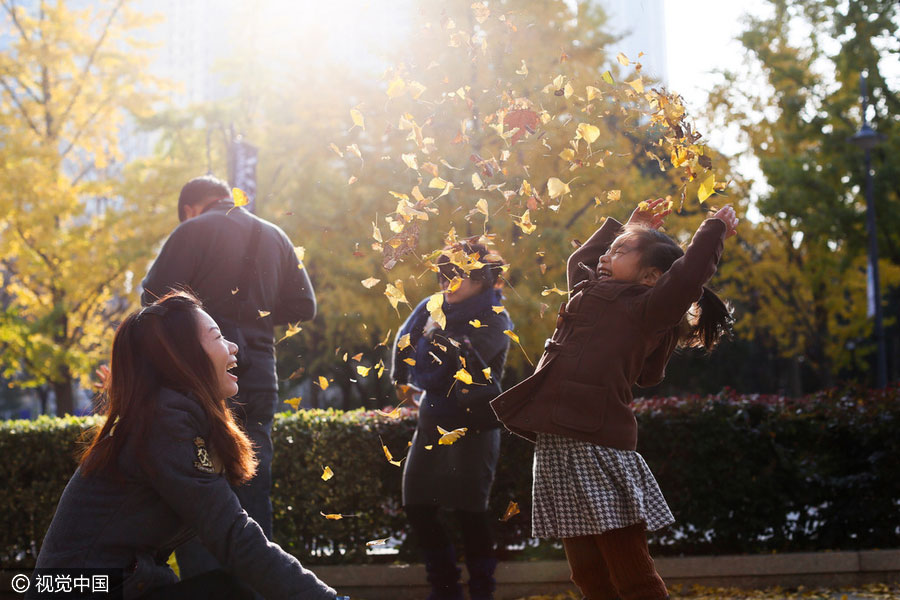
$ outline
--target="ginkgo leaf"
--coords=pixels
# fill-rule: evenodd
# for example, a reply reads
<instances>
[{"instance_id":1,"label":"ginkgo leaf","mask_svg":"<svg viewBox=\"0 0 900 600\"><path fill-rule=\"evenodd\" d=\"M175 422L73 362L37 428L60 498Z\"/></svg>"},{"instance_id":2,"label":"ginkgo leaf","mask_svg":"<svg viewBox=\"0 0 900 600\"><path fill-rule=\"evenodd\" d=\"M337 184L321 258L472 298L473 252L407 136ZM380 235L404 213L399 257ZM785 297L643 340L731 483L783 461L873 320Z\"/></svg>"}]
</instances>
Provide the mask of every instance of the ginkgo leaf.
<instances>
[{"instance_id":1,"label":"ginkgo leaf","mask_svg":"<svg viewBox=\"0 0 900 600\"><path fill-rule=\"evenodd\" d=\"M644 92L644 88L643 84L642 77L638 77L637 79L631 81L625 82L629 85L638 93L642 94Z\"/></svg>"},{"instance_id":2,"label":"ginkgo leaf","mask_svg":"<svg viewBox=\"0 0 900 600\"><path fill-rule=\"evenodd\" d=\"M343 514L335 513L327 514L321 511L320 510L320 514L324 517L329 520L339 520L344 518Z\"/></svg>"},{"instance_id":3,"label":"ginkgo leaf","mask_svg":"<svg viewBox=\"0 0 900 600\"><path fill-rule=\"evenodd\" d=\"M403 350L411 345L410 334L408 333L401 336L398 340L397 344L398 350Z\"/></svg>"},{"instance_id":4,"label":"ginkgo leaf","mask_svg":"<svg viewBox=\"0 0 900 600\"><path fill-rule=\"evenodd\" d=\"M446 181L439 177L433 177L429 184L428 188L440 189L444 189L448 183Z\"/></svg>"},{"instance_id":5,"label":"ginkgo leaf","mask_svg":"<svg viewBox=\"0 0 900 600\"><path fill-rule=\"evenodd\" d=\"M369 372L371 371L371 367L366 367L362 365L357 365L356 369L358 374L364 377L368 376Z\"/></svg>"},{"instance_id":6,"label":"ginkgo leaf","mask_svg":"<svg viewBox=\"0 0 900 600\"><path fill-rule=\"evenodd\" d=\"M487 367L483 369L482 368L482 372L485 377L488 381L492 381L491 368Z\"/></svg>"},{"instance_id":7,"label":"ginkgo leaf","mask_svg":"<svg viewBox=\"0 0 900 600\"><path fill-rule=\"evenodd\" d=\"M258 313L259 317L257 318L264 318L270 315L271 313L270 311L260 310L258 310Z\"/></svg>"},{"instance_id":8,"label":"ginkgo leaf","mask_svg":"<svg viewBox=\"0 0 900 600\"><path fill-rule=\"evenodd\" d=\"M404 360L402 361L411 366L415 366L416 362L415 359L409 357L402 359Z\"/></svg>"},{"instance_id":9,"label":"ginkgo leaf","mask_svg":"<svg viewBox=\"0 0 900 600\"><path fill-rule=\"evenodd\" d=\"M447 182L442 192L438 197L439 198L449 194L450 191L454 188L454 184L451 182Z\"/></svg>"},{"instance_id":10,"label":"ginkgo leaf","mask_svg":"<svg viewBox=\"0 0 900 600\"><path fill-rule=\"evenodd\" d=\"M395 419L400 418L401 408L399 405L389 412L384 411L376 409L375 412L387 418ZM392 460L392 456L391 458L388 460Z\"/></svg>"},{"instance_id":11,"label":"ginkgo leaf","mask_svg":"<svg viewBox=\"0 0 900 600\"><path fill-rule=\"evenodd\" d=\"M442 309L444 298L443 293L439 292L429 296L426 306L426 310L428 310L432 319L438 324L441 329L446 329L446 317Z\"/></svg>"},{"instance_id":12,"label":"ginkgo leaf","mask_svg":"<svg viewBox=\"0 0 900 600\"><path fill-rule=\"evenodd\" d=\"M406 83L401 77L397 77L388 84L386 92L389 98L395 98L401 95L406 92Z\"/></svg>"},{"instance_id":13,"label":"ginkgo leaf","mask_svg":"<svg viewBox=\"0 0 900 600\"><path fill-rule=\"evenodd\" d=\"M489 218L489 214L487 201L481 197L476 203L476 210L481 213L486 217L485 222L487 222Z\"/></svg>"},{"instance_id":14,"label":"ginkgo leaf","mask_svg":"<svg viewBox=\"0 0 900 600\"><path fill-rule=\"evenodd\" d=\"M409 168L414 170L418 170L417 156L413 153L408 154L401 154L401 159Z\"/></svg>"},{"instance_id":15,"label":"ginkgo leaf","mask_svg":"<svg viewBox=\"0 0 900 600\"><path fill-rule=\"evenodd\" d=\"M403 287L403 281L398 279L392 284L390 283L386 284L386 288L384 293L387 297L392 306L399 315L398 304L401 302L408 304Z\"/></svg>"},{"instance_id":16,"label":"ginkgo leaf","mask_svg":"<svg viewBox=\"0 0 900 600\"><path fill-rule=\"evenodd\" d=\"M617 190L611 190L607 192L607 199L610 201L619 201L621 198L621 190L615 189Z\"/></svg>"},{"instance_id":17,"label":"ginkgo leaf","mask_svg":"<svg viewBox=\"0 0 900 600\"><path fill-rule=\"evenodd\" d=\"M600 135L600 131L598 127L585 123L580 123L577 128L576 132L580 138L585 139L590 144L596 141Z\"/></svg>"},{"instance_id":18,"label":"ginkgo leaf","mask_svg":"<svg viewBox=\"0 0 900 600\"><path fill-rule=\"evenodd\" d=\"M587 86L586 89L587 100L590 101L595 100L593 99L602 97L602 94L598 88L591 86Z\"/></svg>"},{"instance_id":19,"label":"ginkgo leaf","mask_svg":"<svg viewBox=\"0 0 900 600\"><path fill-rule=\"evenodd\" d=\"M519 337L513 332L509 330L505 330L502 332L515 342L519 344Z\"/></svg>"},{"instance_id":20,"label":"ginkgo leaf","mask_svg":"<svg viewBox=\"0 0 900 600\"><path fill-rule=\"evenodd\" d=\"M332 478L334 474L332 470L329 466L325 466L322 473L321 478L323 481L327 481Z\"/></svg>"},{"instance_id":21,"label":"ginkgo leaf","mask_svg":"<svg viewBox=\"0 0 900 600\"><path fill-rule=\"evenodd\" d=\"M426 445L423 447L427 450L431 450L433 449L433 445Z\"/></svg>"},{"instance_id":22,"label":"ginkgo leaf","mask_svg":"<svg viewBox=\"0 0 900 600\"><path fill-rule=\"evenodd\" d=\"M492 306L492 309L495 313L500 314L504 312L506 307L502 306Z\"/></svg>"},{"instance_id":23,"label":"ginkgo leaf","mask_svg":"<svg viewBox=\"0 0 900 600\"><path fill-rule=\"evenodd\" d=\"M299 333L302 329L300 326L299 322L295 324L288 324L287 329L284 335L280 338L276 344L282 341Z\"/></svg>"},{"instance_id":24,"label":"ginkgo leaf","mask_svg":"<svg viewBox=\"0 0 900 600\"><path fill-rule=\"evenodd\" d=\"M622 65L627 67L630 63L630 61L624 53L620 52L619 52L616 57L617 61Z\"/></svg>"},{"instance_id":25,"label":"ginkgo leaf","mask_svg":"<svg viewBox=\"0 0 900 600\"><path fill-rule=\"evenodd\" d=\"M476 328L480 328L485 326L477 319L473 319L475 320L470 320L469 323L472 327Z\"/></svg>"},{"instance_id":26,"label":"ginkgo leaf","mask_svg":"<svg viewBox=\"0 0 900 600\"><path fill-rule=\"evenodd\" d=\"M490 10L484 2L474 2L470 7L477 22L482 23L488 18L490 14Z\"/></svg>"},{"instance_id":27,"label":"ginkgo leaf","mask_svg":"<svg viewBox=\"0 0 900 600\"><path fill-rule=\"evenodd\" d=\"M482 189L484 185L482 180L478 173L473 173L471 177L472 184L474 189L478 190Z\"/></svg>"},{"instance_id":28,"label":"ginkgo leaf","mask_svg":"<svg viewBox=\"0 0 900 600\"><path fill-rule=\"evenodd\" d=\"M570 97L574 94L574 88L570 82L567 82L564 87L563 90L563 94L564 98L568 99Z\"/></svg>"},{"instance_id":29,"label":"ginkgo leaf","mask_svg":"<svg viewBox=\"0 0 900 600\"><path fill-rule=\"evenodd\" d=\"M302 401L302 397L297 397L284 400L284 403L292 407L294 411L297 411Z\"/></svg>"},{"instance_id":30,"label":"ginkgo leaf","mask_svg":"<svg viewBox=\"0 0 900 600\"><path fill-rule=\"evenodd\" d=\"M343 158L344 154L343 153L336 144L332 142L332 143L329 144L329 148L335 152L339 157Z\"/></svg>"},{"instance_id":31,"label":"ginkgo leaf","mask_svg":"<svg viewBox=\"0 0 900 600\"><path fill-rule=\"evenodd\" d=\"M551 177L547 182L548 192L551 198L554 199L558 197L571 192L568 184L555 177Z\"/></svg>"},{"instance_id":32,"label":"ginkgo leaf","mask_svg":"<svg viewBox=\"0 0 900 600\"><path fill-rule=\"evenodd\" d=\"M554 288L545 289L540 293L543 296L551 295L549 294L554 293L564 296L568 295L568 292L560 289L554 285Z\"/></svg>"},{"instance_id":33,"label":"ginkgo leaf","mask_svg":"<svg viewBox=\"0 0 900 600\"><path fill-rule=\"evenodd\" d=\"M328 380L323 376L318 376L317 382L320 389L324 391L328 388L329 384Z\"/></svg>"},{"instance_id":34,"label":"ginkgo leaf","mask_svg":"<svg viewBox=\"0 0 900 600\"><path fill-rule=\"evenodd\" d=\"M530 214L530 210L526 210L520 219L517 219L515 222L517 226L521 229L523 233L531 235L536 229L536 225L531 221Z\"/></svg>"},{"instance_id":35,"label":"ginkgo leaf","mask_svg":"<svg viewBox=\"0 0 900 600\"><path fill-rule=\"evenodd\" d=\"M249 203L249 199L245 192L239 188L235 187L232 190L232 194L234 201L234 206L236 207L247 206Z\"/></svg>"},{"instance_id":36,"label":"ginkgo leaf","mask_svg":"<svg viewBox=\"0 0 900 600\"><path fill-rule=\"evenodd\" d=\"M514 516L520 513L520 510L517 503L511 500L505 511L503 516L500 520L505 522Z\"/></svg>"},{"instance_id":37,"label":"ginkgo leaf","mask_svg":"<svg viewBox=\"0 0 900 600\"><path fill-rule=\"evenodd\" d=\"M355 128L357 126L364 130L365 130L364 118L362 114L359 110L355 108L350 110L351 118Z\"/></svg>"},{"instance_id":38,"label":"ginkgo leaf","mask_svg":"<svg viewBox=\"0 0 900 600\"><path fill-rule=\"evenodd\" d=\"M302 263L305 257L305 247L301 246L298 246L293 248L296 256L298 260L302 265Z\"/></svg>"},{"instance_id":39,"label":"ginkgo leaf","mask_svg":"<svg viewBox=\"0 0 900 600\"><path fill-rule=\"evenodd\" d=\"M361 281L361 283L365 288L370 289L374 286L378 284L381 280L373 277L370 277L366 279Z\"/></svg>"},{"instance_id":40,"label":"ginkgo leaf","mask_svg":"<svg viewBox=\"0 0 900 600\"><path fill-rule=\"evenodd\" d=\"M575 151L571 148L566 148L560 152L558 156L563 159L571 162L575 160Z\"/></svg>"},{"instance_id":41,"label":"ginkgo leaf","mask_svg":"<svg viewBox=\"0 0 900 600\"><path fill-rule=\"evenodd\" d=\"M714 173L710 173L700 184L697 194L698 194L698 200L703 203L712 195L715 193L715 177Z\"/></svg>"},{"instance_id":42,"label":"ginkgo leaf","mask_svg":"<svg viewBox=\"0 0 900 600\"><path fill-rule=\"evenodd\" d=\"M388 462L394 462L394 459L390 451L384 443L381 437L379 435L379 441L380 439L383 451L383 452Z\"/></svg>"},{"instance_id":43,"label":"ginkgo leaf","mask_svg":"<svg viewBox=\"0 0 900 600\"><path fill-rule=\"evenodd\" d=\"M602 73L601 78L607 83L611 85L614 85L615 83L610 71L607 70Z\"/></svg>"},{"instance_id":44,"label":"ginkgo leaf","mask_svg":"<svg viewBox=\"0 0 900 600\"><path fill-rule=\"evenodd\" d=\"M451 445L466 434L467 428L458 428L451 431L445 430L439 426L436 427L441 436L438 442L441 445Z\"/></svg>"},{"instance_id":45,"label":"ginkgo leaf","mask_svg":"<svg viewBox=\"0 0 900 600\"><path fill-rule=\"evenodd\" d=\"M231 294L233 295L236 295L238 293L239 289L240 288L235 288L231 290Z\"/></svg>"},{"instance_id":46,"label":"ginkgo leaf","mask_svg":"<svg viewBox=\"0 0 900 600\"><path fill-rule=\"evenodd\" d=\"M370 547L378 545L383 545L391 538L382 538L384 539L379 539L373 540L366 542L366 547Z\"/></svg>"},{"instance_id":47,"label":"ginkgo leaf","mask_svg":"<svg viewBox=\"0 0 900 600\"><path fill-rule=\"evenodd\" d=\"M417 99L426 91L427 87L420 83L416 81L407 82L407 88L410 94L413 99Z\"/></svg>"},{"instance_id":48,"label":"ginkgo leaf","mask_svg":"<svg viewBox=\"0 0 900 600\"><path fill-rule=\"evenodd\" d=\"M528 74L528 69L526 63L524 59L522 59L521 62L521 67L515 71L517 75L518 74L523 76L527 76Z\"/></svg>"},{"instance_id":49,"label":"ginkgo leaf","mask_svg":"<svg viewBox=\"0 0 900 600\"><path fill-rule=\"evenodd\" d=\"M460 369L454 374L453 378L458 380L468 385L473 383L472 376L464 369Z\"/></svg>"}]
</instances>

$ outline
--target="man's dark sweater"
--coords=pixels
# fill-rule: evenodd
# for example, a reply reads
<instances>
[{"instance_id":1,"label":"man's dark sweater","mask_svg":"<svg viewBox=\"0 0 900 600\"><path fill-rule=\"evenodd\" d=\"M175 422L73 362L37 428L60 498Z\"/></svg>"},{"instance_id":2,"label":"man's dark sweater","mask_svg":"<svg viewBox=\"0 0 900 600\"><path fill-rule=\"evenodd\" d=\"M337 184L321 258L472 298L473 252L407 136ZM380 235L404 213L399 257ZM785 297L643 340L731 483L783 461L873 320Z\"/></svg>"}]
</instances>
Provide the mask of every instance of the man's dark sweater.
<instances>
[{"instance_id":1,"label":"man's dark sweater","mask_svg":"<svg viewBox=\"0 0 900 600\"><path fill-rule=\"evenodd\" d=\"M300 264L290 240L280 228L224 200L214 204L202 214L181 223L168 238L143 282L142 304L148 305L174 287L188 286L202 301L206 309L214 316L227 318L237 322L247 341L252 362L250 369L240 377L240 392L277 391L273 326L313 319L316 314L316 304L312 285L306 271ZM261 224L258 248L247 284L248 314L233 315L233 292L237 287L254 222Z\"/></svg>"}]
</instances>

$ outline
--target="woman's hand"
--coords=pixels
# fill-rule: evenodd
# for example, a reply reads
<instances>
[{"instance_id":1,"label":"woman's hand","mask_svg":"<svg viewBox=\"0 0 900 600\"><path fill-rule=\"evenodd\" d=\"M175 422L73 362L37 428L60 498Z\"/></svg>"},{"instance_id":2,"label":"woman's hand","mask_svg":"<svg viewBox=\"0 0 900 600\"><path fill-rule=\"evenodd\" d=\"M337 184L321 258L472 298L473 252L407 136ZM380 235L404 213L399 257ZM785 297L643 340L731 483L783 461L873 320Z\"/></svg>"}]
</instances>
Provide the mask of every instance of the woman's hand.
<instances>
[{"instance_id":1,"label":"woman's hand","mask_svg":"<svg viewBox=\"0 0 900 600\"><path fill-rule=\"evenodd\" d=\"M99 381L94 383L93 387L99 391L105 389L109 381L110 373L110 368L106 365L100 365L95 371L96 376L98 377Z\"/></svg>"},{"instance_id":2,"label":"woman's hand","mask_svg":"<svg viewBox=\"0 0 900 600\"><path fill-rule=\"evenodd\" d=\"M662 225L665 217L672 212L671 208L667 206L667 200L663 198L659 198L655 200L649 200L638 205L628 220L628 224L637 224L655 229L659 229Z\"/></svg>"},{"instance_id":3,"label":"woman's hand","mask_svg":"<svg viewBox=\"0 0 900 600\"><path fill-rule=\"evenodd\" d=\"M736 216L734 209L731 205L725 205L714 214L712 218L721 220L726 226L726 230L725 239L726 239L736 234L736 230L739 220Z\"/></svg>"}]
</instances>

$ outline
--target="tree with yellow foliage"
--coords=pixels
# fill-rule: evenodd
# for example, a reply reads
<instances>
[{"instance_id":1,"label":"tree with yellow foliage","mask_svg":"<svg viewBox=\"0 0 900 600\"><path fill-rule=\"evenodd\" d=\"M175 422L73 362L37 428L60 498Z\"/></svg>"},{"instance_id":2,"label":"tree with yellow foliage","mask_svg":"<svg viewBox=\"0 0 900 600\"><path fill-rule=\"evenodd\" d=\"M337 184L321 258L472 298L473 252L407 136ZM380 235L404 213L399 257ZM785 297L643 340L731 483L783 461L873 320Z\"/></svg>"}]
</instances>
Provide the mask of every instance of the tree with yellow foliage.
<instances>
[{"instance_id":1,"label":"tree with yellow foliage","mask_svg":"<svg viewBox=\"0 0 900 600\"><path fill-rule=\"evenodd\" d=\"M153 243L164 234L159 208L140 200L143 196L124 189L122 135L132 131L130 119L147 113L154 99L152 90L156 82L146 75L148 63L145 44L135 35L138 28L147 24L146 16L133 11L125 0L98 3L77 11L63 2L35 2L22 7L9 0L0 0L10 44L0 54L0 168L4 176L0 192L0 265L6 297L0 318L0 365L3 375L20 387L50 386L56 395L58 414L73 412L73 383L79 379L84 384L108 346L112 325L136 301L132 283L139 280Z\"/></svg>"}]
</instances>

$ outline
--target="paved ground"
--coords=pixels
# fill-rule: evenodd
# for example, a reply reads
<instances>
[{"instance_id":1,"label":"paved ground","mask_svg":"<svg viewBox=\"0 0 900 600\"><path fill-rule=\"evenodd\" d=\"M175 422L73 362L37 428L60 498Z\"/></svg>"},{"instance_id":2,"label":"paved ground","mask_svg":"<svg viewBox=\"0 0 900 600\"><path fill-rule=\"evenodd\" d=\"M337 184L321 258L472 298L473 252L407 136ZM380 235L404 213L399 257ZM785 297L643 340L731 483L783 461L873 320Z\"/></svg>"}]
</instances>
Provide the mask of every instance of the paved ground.
<instances>
[{"instance_id":1,"label":"paved ground","mask_svg":"<svg viewBox=\"0 0 900 600\"><path fill-rule=\"evenodd\" d=\"M682 589L674 585L670 590L672 600L779 600L786 599L851 600L900 600L900 584L873 584L856 588L824 589L807 589L802 587L795 589L772 588L764 590L744 590L724 588L708 588L698 587ZM522 600L581 600L572 593L553 596L532 596Z\"/></svg>"}]
</instances>

